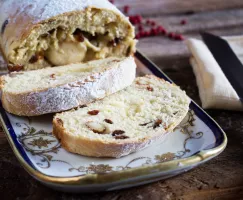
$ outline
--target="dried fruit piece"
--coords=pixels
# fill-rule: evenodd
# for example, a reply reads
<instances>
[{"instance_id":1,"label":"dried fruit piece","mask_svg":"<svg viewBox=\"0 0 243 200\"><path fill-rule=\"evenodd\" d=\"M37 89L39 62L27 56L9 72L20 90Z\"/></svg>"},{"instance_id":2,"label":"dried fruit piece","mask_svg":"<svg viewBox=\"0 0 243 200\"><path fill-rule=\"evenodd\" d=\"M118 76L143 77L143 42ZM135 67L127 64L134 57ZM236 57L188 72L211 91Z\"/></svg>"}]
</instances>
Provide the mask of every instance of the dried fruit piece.
<instances>
[{"instance_id":1,"label":"dried fruit piece","mask_svg":"<svg viewBox=\"0 0 243 200\"><path fill-rule=\"evenodd\" d=\"M87 105L81 105L80 108L82 108L89 107Z\"/></svg>"},{"instance_id":2,"label":"dried fruit piece","mask_svg":"<svg viewBox=\"0 0 243 200\"><path fill-rule=\"evenodd\" d=\"M163 120L159 119L157 120L156 120L153 126L153 129L155 129L159 127L162 123L162 121Z\"/></svg>"},{"instance_id":3,"label":"dried fruit piece","mask_svg":"<svg viewBox=\"0 0 243 200\"><path fill-rule=\"evenodd\" d=\"M88 111L88 114L91 115L98 115L99 114L99 110L91 110L93 111Z\"/></svg>"},{"instance_id":4,"label":"dried fruit piece","mask_svg":"<svg viewBox=\"0 0 243 200\"><path fill-rule=\"evenodd\" d=\"M116 138L114 139L128 139L129 137L125 135L119 135L114 137Z\"/></svg>"},{"instance_id":5,"label":"dried fruit piece","mask_svg":"<svg viewBox=\"0 0 243 200\"><path fill-rule=\"evenodd\" d=\"M75 83L78 85L82 85L85 84L79 81Z\"/></svg>"},{"instance_id":6,"label":"dried fruit piece","mask_svg":"<svg viewBox=\"0 0 243 200\"><path fill-rule=\"evenodd\" d=\"M78 42L84 42L84 37L82 31L80 29L76 29L74 33L73 34L75 38Z\"/></svg>"},{"instance_id":7,"label":"dried fruit piece","mask_svg":"<svg viewBox=\"0 0 243 200\"><path fill-rule=\"evenodd\" d=\"M34 63L38 61L38 57L35 55L34 55L30 58L29 63L33 64L31 63Z\"/></svg>"},{"instance_id":8,"label":"dried fruit piece","mask_svg":"<svg viewBox=\"0 0 243 200\"><path fill-rule=\"evenodd\" d=\"M57 123L58 123L62 126L63 126L63 122L60 118L56 118Z\"/></svg>"},{"instance_id":9,"label":"dried fruit piece","mask_svg":"<svg viewBox=\"0 0 243 200\"><path fill-rule=\"evenodd\" d=\"M112 124L113 124L112 120L108 119L103 120L107 123Z\"/></svg>"},{"instance_id":10,"label":"dried fruit piece","mask_svg":"<svg viewBox=\"0 0 243 200\"><path fill-rule=\"evenodd\" d=\"M112 136L116 136L121 135L125 133L125 131L121 130L115 130L114 132L113 130Z\"/></svg>"},{"instance_id":11,"label":"dried fruit piece","mask_svg":"<svg viewBox=\"0 0 243 200\"><path fill-rule=\"evenodd\" d=\"M151 123L152 123L152 121L147 123L141 124L138 125L142 126L146 126Z\"/></svg>"},{"instance_id":12,"label":"dried fruit piece","mask_svg":"<svg viewBox=\"0 0 243 200\"><path fill-rule=\"evenodd\" d=\"M102 124L97 122L89 121L91 122L87 122L86 125L89 129L93 131L94 133L103 134L106 132L106 127Z\"/></svg>"},{"instance_id":13,"label":"dried fruit piece","mask_svg":"<svg viewBox=\"0 0 243 200\"><path fill-rule=\"evenodd\" d=\"M24 66L23 68L23 65L16 65L10 64L8 65L9 71L19 71L23 70Z\"/></svg>"},{"instance_id":14,"label":"dried fruit piece","mask_svg":"<svg viewBox=\"0 0 243 200\"><path fill-rule=\"evenodd\" d=\"M9 21L7 20L9 19L5 20L2 26L1 30L1 34L3 34L5 30L7 25L8 25Z\"/></svg>"},{"instance_id":15,"label":"dried fruit piece","mask_svg":"<svg viewBox=\"0 0 243 200\"><path fill-rule=\"evenodd\" d=\"M148 85L147 90L152 92L153 91L155 90L150 86L149 87Z\"/></svg>"},{"instance_id":16,"label":"dried fruit piece","mask_svg":"<svg viewBox=\"0 0 243 200\"><path fill-rule=\"evenodd\" d=\"M36 63L39 59L43 59L43 57L44 57L42 52L39 52L37 53L30 58L29 63L32 63L30 64Z\"/></svg>"},{"instance_id":17,"label":"dried fruit piece","mask_svg":"<svg viewBox=\"0 0 243 200\"><path fill-rule=\"evenodd\" d=\"M55 78L55 74L51 74L50 76L51 78Z\"/></svg>"}]
</instances>

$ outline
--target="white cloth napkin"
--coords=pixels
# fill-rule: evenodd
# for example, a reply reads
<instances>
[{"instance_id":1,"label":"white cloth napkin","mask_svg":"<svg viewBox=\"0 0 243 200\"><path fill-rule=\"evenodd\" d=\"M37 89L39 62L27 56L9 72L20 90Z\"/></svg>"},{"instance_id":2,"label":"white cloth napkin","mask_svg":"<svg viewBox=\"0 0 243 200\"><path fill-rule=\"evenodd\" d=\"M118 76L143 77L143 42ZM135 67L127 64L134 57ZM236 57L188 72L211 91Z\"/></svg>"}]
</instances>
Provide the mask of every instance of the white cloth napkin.
<instances>
[{"instance_id":1,"label":"white cloth napkin","mask_svg":"<svg viewBox=\"0 0 243 200\"><path fill-rule=\"evenodd\" d=\"M226 77L215 59L205 44L201 40L195 39L187 39L186 43L190 52L192 53L192 57L190 58L190 62L193 68L196 78L199 91L200 98L202 102L202 107L206 109L209 108L214 109L237 110L243 111L243 104L241 103L237 94ZM227 37L223 38L226 39L236 55L237 55L243 64L243 36L237 36L235 37ZM243 76L242 79L243 82Z\"/></svg>"}]
</instances>

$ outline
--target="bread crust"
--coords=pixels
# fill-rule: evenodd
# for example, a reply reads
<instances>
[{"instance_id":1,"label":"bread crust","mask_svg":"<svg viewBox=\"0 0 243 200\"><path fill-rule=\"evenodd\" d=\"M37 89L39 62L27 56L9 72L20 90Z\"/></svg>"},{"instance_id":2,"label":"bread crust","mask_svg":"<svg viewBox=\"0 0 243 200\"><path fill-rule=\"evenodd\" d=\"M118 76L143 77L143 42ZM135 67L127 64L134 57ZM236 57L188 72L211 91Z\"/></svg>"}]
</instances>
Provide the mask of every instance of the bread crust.
<instances>
[{"instance_id":1,"label":"bread crust","mask_svg":"<svg viewBox=\"0 0 243 200\"><path fill-rule=\"evenodd\" d=\"M106 142L99 140L90 140L86 138L79 136L80 137L75 137L67 132L63 126L63 125L58 119L54 117L53 122L53 133L60 142L63 148L68 151L74 153L92 157L106 157L119 158L127 155L141 150L147 147L155 142L163 142L163 141L168 133L172 132L175 127L179 125L179 124L187 114L186 112L183 118L179 119L165 131L158 131L158 133L150 137L146 137L139 141L130 139L122 140L118 140L115 142L104 143Z\"/></svg>"},{"instance_id":2,"label":"bread crust","mask_svg":"<svg viewBox=\"0 0 243 200\"><path fill-rule=\"evenodd\" d=\"M13 93L9 92L4 89L4 76L0 78L2 94L2 104L5 110L13 114L21 116L36 116L51 113L59 112L72 109L81 105L87 104L95 100L104 98L104 97L114 93L132 84L132 83L135 78L136 69L136 65L133 58L130 57L121 62L118 67L113 68L108 66L107 69L102 72L92 74L86 77L76 81L68 83L68 84L51 87L47 89L22 93Z\"/></svg>"}]
</instances>

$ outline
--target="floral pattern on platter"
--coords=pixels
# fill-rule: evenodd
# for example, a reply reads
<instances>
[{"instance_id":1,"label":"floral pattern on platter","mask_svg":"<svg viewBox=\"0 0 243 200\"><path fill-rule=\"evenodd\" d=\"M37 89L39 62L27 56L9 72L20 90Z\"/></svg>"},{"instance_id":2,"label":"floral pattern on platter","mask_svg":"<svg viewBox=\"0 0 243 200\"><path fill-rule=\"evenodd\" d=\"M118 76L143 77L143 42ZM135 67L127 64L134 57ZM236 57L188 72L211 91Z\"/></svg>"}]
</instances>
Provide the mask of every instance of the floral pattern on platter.
<instances>
[{"instance_id":1,"label":"floral pattern on platter","mask_svg":"<svg viewBox=\"0 0 243 200\"><path fill-rule=\"evenodd\" d=\"M101 174L130 169L133 168L133 163L140 162L142 166L158 163L166 162L177 159L182 158L191 151L188 146L188 142L192 140L199 139L203 137L203 132L195 132L191 129L194 125L195 120L195 116L194 111L190 110L187 116L175 130L179 130L181 133L186 135L186 139L183 141L183 147L180 151L174 152L169 152L152 156L151 157L147 156L134 158L125 165L112 166L109 164L97 164L91 163L87 165L82 165L78 167L74 167L71 162L64 159L55 159L55 155L57 155L62 148L58 140L50 133L46 132L42 130L37 130L33 127L28 126L26 123L16 123L16 126L20 127L22 131L18 138L19 143L23 146L25 150L33 156L41 157L36 163L39 167L43 169L47 169L52 167L52 163L57 162L65 164L68 168L67 170L70 172L78 171L81 175L90 174Z\"/></svg>"},{"instance_id":2,"label":"floral pattern on platter","mask_svg":"<svg viewBox=\"0 0 243 200\"><path fill-rule=\"evenodd\" d=\"M58 140L50 133L48 133L42 130L38 131L34 128L33 127L29 127L26 123L16 123L16 126L21 127L23 131L21 133L18 137L18 140L20 144L24 147L26 151L30 152L33 156L38 156L42 158L41 161L43 163L35 163L42 168L47 168L51 167L51 162L53 158L53 156L49 154L50 152L55 153L57 154L59 149L61 148L61 146ZM45 165L43 164L46 163Z\"/></svg>"}]
</instances>

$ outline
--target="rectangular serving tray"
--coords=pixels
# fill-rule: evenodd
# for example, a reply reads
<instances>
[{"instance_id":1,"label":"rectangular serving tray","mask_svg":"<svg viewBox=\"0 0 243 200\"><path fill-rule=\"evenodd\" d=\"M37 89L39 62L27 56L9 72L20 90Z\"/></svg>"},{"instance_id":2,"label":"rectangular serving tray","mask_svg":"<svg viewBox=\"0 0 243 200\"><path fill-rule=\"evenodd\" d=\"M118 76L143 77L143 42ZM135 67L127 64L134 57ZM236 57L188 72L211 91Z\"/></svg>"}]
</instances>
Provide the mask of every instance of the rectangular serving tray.
<instances>
[{"instance_id":1,"label":"rectangular serving tray","mask_svg":"<svg viewBox=\"0 0 243 200\"><path fill-rule=\"evenodd\" d=\"M197 104L192 101L190 106L190 110L181 124L175 129L173 133L168 134L166 140L162 143L155 144L141 151L118 159L104 158L91 158L70 153L64 150L58 141L52 134L52 119L53 115L48 115L37 117L20 117L9 114L0 105L0 119L7 138L12 148L14 153L21 164L29 174L42 183L57 190L69 192L90 192L107 191L132 187L168 178L185 172L211 159L219 154L225 149L227 142L226 135L216 122L200 108ZM138 67L137 70L137 75L153 74L170 82L172 82L165 74L141 53L137 52L135 56Z\"/></svg>"}]
</instances>

